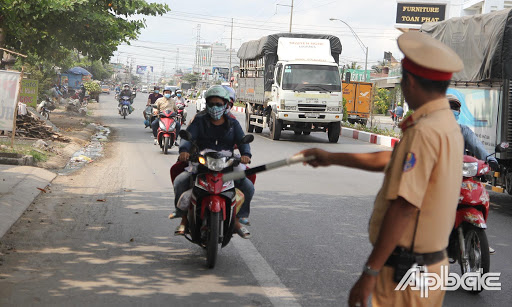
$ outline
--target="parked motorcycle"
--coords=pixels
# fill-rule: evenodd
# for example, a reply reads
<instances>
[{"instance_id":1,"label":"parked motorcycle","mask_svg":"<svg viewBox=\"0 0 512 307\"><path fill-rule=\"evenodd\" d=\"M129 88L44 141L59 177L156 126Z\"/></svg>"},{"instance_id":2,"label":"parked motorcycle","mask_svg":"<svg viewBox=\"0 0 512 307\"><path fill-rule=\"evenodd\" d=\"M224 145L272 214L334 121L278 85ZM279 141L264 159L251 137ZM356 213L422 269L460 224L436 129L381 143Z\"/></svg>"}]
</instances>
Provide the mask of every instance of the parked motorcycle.
<instances>
[{"instance_id":1,"label":"parked motorcycle","mask_svg":"<svg viewBox=\"0 0 512 307\"><path fill-rule=\"evenodd\" d=\"M463 165L463 178L454 227L449 238L448 255L452 260L452 263L458 262L461 268L462 274L473 272L477 272L481 269L483 274L488 273L490 268L490 257L488 240L485 231L489 210L490 198L483 182L485 176L490 170L489 165L485 162L470 156L464 156ZM500 152L504 149L508 148L508 143L501 143L496 148L496 152ZM474 290L473 292L479 292L482 290Z\"/></svg>"},{"instance_id":2,"label":"parked motorcycle","mask_svg":"<svg viewBox=\"0 0 512 307\"><path fill-rule=\"evenodd\" d=\"M130 97L126 96L122 96L119 104L120 104L118 108L119 109L119 113L125 120L126 116L130 114L130 108L131 104L130 101Z\"/></svg>"},{"instance_id":3,"label":"parked motorcycle","mask_svg":"<svg viewBox=\"0 0 512 307\"><path fill-rule=\"evenodd\" d=\"M215 266L217 257L219 244L224 247L229 243L235 230L236 214L237 209L243 202L243 192L240 198L240 191L235 189L235 185L233 180L222 182L223 173L232 171L234 167L240 164L240 157L236 156L231 152L220 152L212 150L206 150L198 154L196 149L192 151L196 154L191 155L190 162L198 162L198 170L192 190L191 200L188 209L188 225L186 231L191 236L185 235L188 240L206 249L206 253L207 267L212 268ZM181 138L192 142L190 133L183 129L180 133ZM246 144L251 142L255 139L253 135L246 135L241 142Z\"/></svg>"},{"instance_id":4,"label":"parked motorcycle","mask_svg":"<svg viewBox=\"0 0 512 307\"><path fill-rule=\"evenodd\" d=\"M177 137L176 132L176 125L177 115L171 110L166 110L160 113L159 118L159 126L157 135L157 139L158 143L164 154L167 154L169 149L172 148Z\"/></svg>"}]
</instances>

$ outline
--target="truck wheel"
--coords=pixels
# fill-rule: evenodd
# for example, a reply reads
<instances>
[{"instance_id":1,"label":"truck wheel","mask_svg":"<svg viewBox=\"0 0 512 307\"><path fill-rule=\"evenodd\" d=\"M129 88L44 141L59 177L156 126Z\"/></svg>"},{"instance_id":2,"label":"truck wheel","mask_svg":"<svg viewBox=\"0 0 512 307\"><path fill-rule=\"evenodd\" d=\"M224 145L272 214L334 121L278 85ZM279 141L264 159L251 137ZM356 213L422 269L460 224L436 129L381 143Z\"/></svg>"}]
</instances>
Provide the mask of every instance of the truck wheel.
<instances>
[{"instance_id":1,"label":"truck wheel","mask_svg":"<svg viewBox=\"0 0 512 307\"><path fill-rule=\"evenodd\" d=\"M330 143L336 143L338 142L341 130L341 123L339 122L331 122L328 127L328 138Z\"/></svg>"},{"instance_id":2,"label":"truck wheel","mask_svg":"<svg viewBox=\"0 0 512 307\"><path fill-rule=\"evenodd\" d=\"M303 135L310 135L311 131L302 131Z\"/></svg>"},{"instance_id":3,"label":"truck wheel","mask_svg":"<svg viewBox=\"0 0 512 307\"><path fill-rule=\"evenodd\" d=\"M258 126L254 126L254 131L257 133L262 133L263 129L263 128Z\"/></svg>"},{"instance_id":4,"label":"truck wheel","mask_svg":"<svg viewBox=\"0 0 512 307\"><path fill-rule=\"evenodd\" d=\"M254 131L255 126L250 124L250 115L251 115L250 113L246 111L246 132L251 133Z\"/></svg>"},{"instance_id":5,"label":"truck wheel","mask_svg":"<svg viewBox=\"0 0 512 307\"><path fill-rule=\"evenodd\" d=\"M302 131L300 130L294 130L294 134L297 135L301 135Z\"/></svg>"},{"instance_id":6,"label":"truck wheel","mask_svg":"<svg viewBox=\"0 0 512 307\"><path fill-rule=\"evenodd\" d=\"M272 140L279 140L281 134L282 126L282 121L277 119L276 118L275 113L272 112L271 117L271 124L270 128L271 132L271 136Z\"/></svg>"}]
</instances>

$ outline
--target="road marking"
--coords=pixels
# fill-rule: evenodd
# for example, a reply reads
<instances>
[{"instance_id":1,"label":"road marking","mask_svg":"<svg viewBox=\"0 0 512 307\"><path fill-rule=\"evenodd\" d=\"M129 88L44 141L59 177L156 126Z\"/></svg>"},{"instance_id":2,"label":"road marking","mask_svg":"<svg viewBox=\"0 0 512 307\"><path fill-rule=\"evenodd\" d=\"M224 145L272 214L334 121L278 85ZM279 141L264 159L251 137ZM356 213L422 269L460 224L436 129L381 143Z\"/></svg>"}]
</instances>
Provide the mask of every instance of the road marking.
<instances>
[{"instance_id":1,"label":"road marking","mask_svg":"<svg viewBox=\"0 0 512 307\"><path fill-rule=\"evenodd\" d=\"M292 294L281 282L279 278L266 261L260 254L255 247L249 240L238 238L233 238L232 242L253 275L257 280L266 295L274 306L300 306L300 305Z\"/></svg>"}]
</instances>

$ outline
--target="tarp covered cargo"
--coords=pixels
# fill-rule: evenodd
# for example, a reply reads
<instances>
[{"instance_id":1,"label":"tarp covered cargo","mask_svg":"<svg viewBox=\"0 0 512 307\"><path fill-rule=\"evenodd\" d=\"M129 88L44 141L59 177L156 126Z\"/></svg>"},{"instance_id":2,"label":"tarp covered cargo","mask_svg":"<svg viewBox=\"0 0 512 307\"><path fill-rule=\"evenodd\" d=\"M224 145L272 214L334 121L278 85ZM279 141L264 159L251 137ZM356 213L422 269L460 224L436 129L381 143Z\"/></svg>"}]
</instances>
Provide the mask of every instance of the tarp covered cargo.
<instances>
[{"instance_id":1,"label":"tarp covered cargo","mask_svg":"<svg viewBox=\"0 0 512 307\"><path fill-rule=\"evenodd\" d=\"M293 33L279 33L262 37L261 39L243 43L239 49L237 56L240 60L255 60L263 58L265 62L264 85L264 91L270 91L272 86L274 69L278 59L277 56L277 52L278 42L280 37L316 39L328 39L330 42L331 54L335 62L339 64L339 56L342 50L342 46L338 37L331 35L315 34Z\"/></svg>"},{"instance_id":2,"label":"tarp covered cargo","mask_svg":"<svg viewBox=\"0 0 512 307\"><path fill-rule=\"evenodd\" d=\"M464 63L464 70L454 74L452 80L458 81L476 82L503 79L512 79L512 10L508 9L491 13L454 18L435 23L426 23L422 25L421 31L426 33L448 45L461 57Z\"/></svg>"}]
</instances>

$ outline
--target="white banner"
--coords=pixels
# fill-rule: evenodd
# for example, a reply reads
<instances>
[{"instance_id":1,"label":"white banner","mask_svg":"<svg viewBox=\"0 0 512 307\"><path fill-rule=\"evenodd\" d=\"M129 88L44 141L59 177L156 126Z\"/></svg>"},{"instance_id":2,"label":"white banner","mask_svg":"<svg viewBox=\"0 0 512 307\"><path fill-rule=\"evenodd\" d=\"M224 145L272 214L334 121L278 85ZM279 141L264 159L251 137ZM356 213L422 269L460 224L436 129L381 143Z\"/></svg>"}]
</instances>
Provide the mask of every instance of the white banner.
<instances>
[{"instance_id":1,"label":"white banner","mask_svg":"<svg viewBox=\"0 0 512 307\"><path fill-rule=\"evenodd\" d=\"M19 85L19 81L21 74L20 72L16 72L6 71L0 70L0 130L12 131L13 127L14 112L18 99Z\"/></svg>"}]
</instances>

